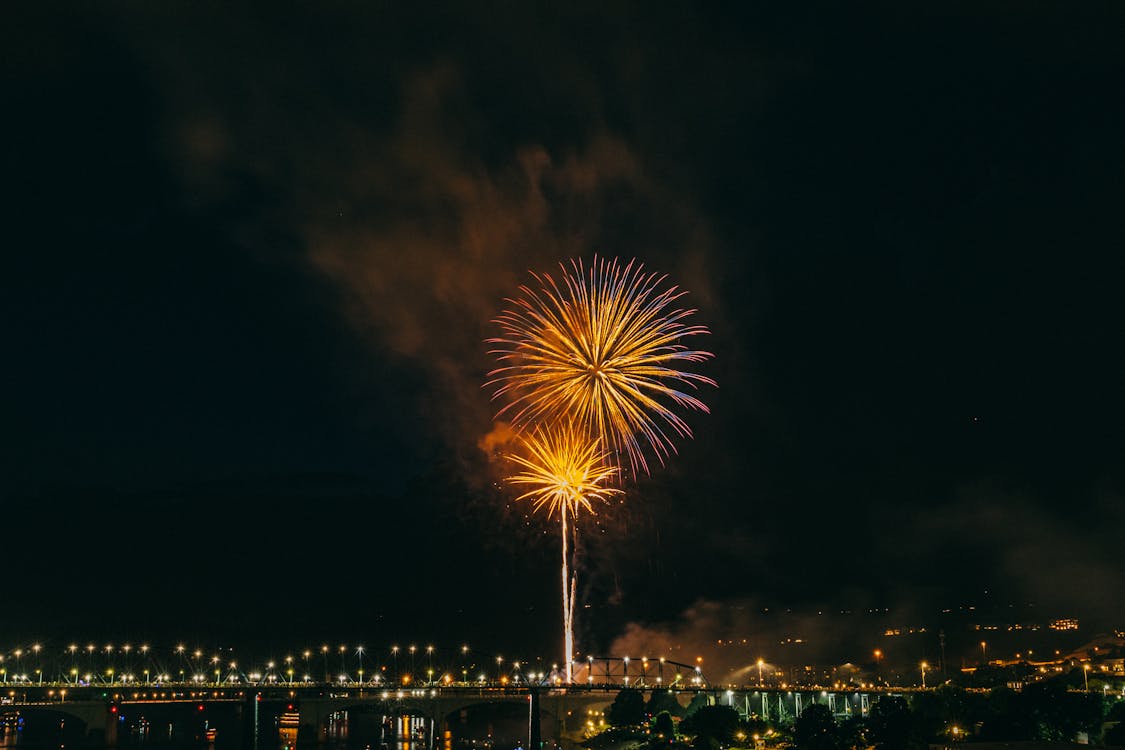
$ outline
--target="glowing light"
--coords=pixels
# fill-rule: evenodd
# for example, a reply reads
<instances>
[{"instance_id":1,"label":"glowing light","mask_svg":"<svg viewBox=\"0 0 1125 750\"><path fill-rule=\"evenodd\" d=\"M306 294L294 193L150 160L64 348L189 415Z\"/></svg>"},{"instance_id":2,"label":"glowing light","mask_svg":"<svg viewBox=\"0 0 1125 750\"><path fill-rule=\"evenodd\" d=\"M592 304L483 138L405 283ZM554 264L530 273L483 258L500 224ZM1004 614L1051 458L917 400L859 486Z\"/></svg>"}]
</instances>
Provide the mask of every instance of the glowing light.
<instances>
[{"instance_id":1,"label":"glowing light","mask_svg":"<svg viewBox=\"0 0 1125 750\"><path fill-rule=\"evenodd\" d=\"M516 500L531 500L533 513L545 508L548 515L559 514L564 520L567 515L577 517L581 509L593 513L592 500L605 500L614 495L621 494L621 490L607 485L620 472L616 466L606 466L607 454L601 450L597 439L591 439L572 422L560 429L537 429L521 441L529 456L510 453L507 457L525 470L506 478L506 482L523 487L531 487Z\"/></svg>"},{"instance_id":2,"label":"glowing light","mask_svg":"<svg viewBox=\"0 0 1125 750\"><path fill-rule=\"evenodd\" d=\"M716 385L711 378L678 368L707 360L713 355L681 344L686 337L710 333L705 327L684 323L695 311L674 306L685 293L674 286L663 288L667 277L645 271L643 264L595 258L588 269L580 260L560 265L561 276L531 273L537 285L520 287L521 298L508 300L511 306L495 319L501 335L487 340L499 366L488 375L494 399L507 402L496 415L509 420L521 441L522 453L507 456L523 470L506 480L525 492L516 499L531 501L533 513L546 508L548 516L558 515L562 534L562 592L566 681L573 683L573 620L577 577L570 574L569 537L580 511L594 512L593 503L620 493L621 465L626 456L633 473L650 471L646 455L654 455L662 463L674 450L673 437L691 437L691 429L675 409L710 411L693 393L701 384Z\"/></svg>"},{"instance_id":3,"label":"glowing light","mask_svg":"<svg viewBox=\"0 0 1125 750\"><path fill-rule=\"evenodd\" d=\"M568 523L571 517L576 518L581 509L593 513L592 500L604 500L621 493L621 489L607 485L618 473L618 467L607 465L607 456L600 448L600 440L591 438L572 421L564 426L554 429L538 429L521 439L528 456L511 454L507 457L523 469L520 473L507 477L506 481L519 487L531 487L516 500L531 500L533 513L544 508L549 516L558 515L561 527L562 551L562 601L566 682L573 683L573 620L577 578L570 573L570 529Z\"/></svg>"},{"instance_id":4,"label":"glowing light","mask_svg":"<svg viewBox=\"0 0 1125 750\"><path fill-rule=\"evenodd\" d=\"M501 366L489 373L488 385L495 389L494 398L509 400L496 416L508 418L517 430L572 417L592 435L604 437L611 451L628 456L631 467L650 471L644 454L650 450L661 462L675 450L671 436L691 437L690 426L673 410L675 406L708 413L707 405L686 390L696 390L700 384L715 385L713 379L675 368L708 360L712 354L689 348L680 342L685 337L710 333L705 327L682 322L696 311L672 307L685 293L674 286L659 290L666 277L644 271L644 266L631 261L622 268L618 261L595 258L588 270L580 261L572 261L570 269L560 264L561 276L558 282L549 274L532 274L540 288L521 286L522 299L508 301L514 306L496 318L502 335L488 340Z\"/></svg>"}]
</instances>

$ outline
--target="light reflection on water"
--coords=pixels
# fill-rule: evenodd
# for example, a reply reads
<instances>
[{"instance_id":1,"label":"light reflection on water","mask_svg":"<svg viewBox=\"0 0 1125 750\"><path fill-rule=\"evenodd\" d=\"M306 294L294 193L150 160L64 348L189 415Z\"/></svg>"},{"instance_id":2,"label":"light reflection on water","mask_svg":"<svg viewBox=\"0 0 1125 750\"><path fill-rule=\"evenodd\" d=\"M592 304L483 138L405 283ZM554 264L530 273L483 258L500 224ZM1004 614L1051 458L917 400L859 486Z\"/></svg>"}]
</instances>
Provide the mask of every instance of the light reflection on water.
<instances>
[{"instance_id":1,"label":"light reflection on water","mask_svg":"<svg viewBox=\"0 0 1125 750\"><path fill-rule=\"evenodd\" d=\"M0 748L28 750L431 750L467 750L471 748L492 750L490 736L471 741L455 742L451 731L438 728L426 717L361 714L349 716L346 711L330 716L323 740L303 735L298 738L298 728L268 725L260 726L257 739L244 738L235 731L221 731L212 741L207 741L206 723L197 739L177 738L171 724L154 727L144 719L119 726L117 744L107 744L101 739L78 736L66 733L63 721L58 725L38 723L32 732L15 716L5 716L0 725Z\"/></svg>"},{"instance_id":2,"label":"light reflection on water","mask_svg":"<svg viewBox=\"0 0 1125 750\"><path fill-rule=\"evenodd\" d=\"M0 730L0 747L15 747L19 738L19 733L15 727L9 727L6 723Z\"/></svg>"}]
</instances>

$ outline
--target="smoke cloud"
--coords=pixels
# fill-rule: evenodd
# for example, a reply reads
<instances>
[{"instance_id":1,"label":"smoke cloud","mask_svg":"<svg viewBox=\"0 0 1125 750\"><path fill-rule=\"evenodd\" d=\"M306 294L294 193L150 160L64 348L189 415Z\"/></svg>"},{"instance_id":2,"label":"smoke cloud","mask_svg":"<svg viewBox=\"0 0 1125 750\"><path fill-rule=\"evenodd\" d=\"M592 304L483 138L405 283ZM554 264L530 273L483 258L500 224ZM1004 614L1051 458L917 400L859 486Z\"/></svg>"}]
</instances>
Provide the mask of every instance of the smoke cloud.
<instances>
[{"instance_id":1,"label":"smoke cloud","mask_svg":"<svg viewBox=\"0 0 1125 750\"><path fill-rule=\"evenodd\" d=\"M624 127L611 126L605 112L631 67L619 59L608 77L551 24L538 29L522 53L538 60L537 66L495 65L490 44L512 43L511 32L469 5L451 7L441 20L415 13L343 7L324 9L313 26L295 18L214 17L203 9L169 16L141 9L113 21L151 72L154 89L164 93L168 160L177 170L196 211L221 210L252 195L257 213L234 222L249 252L271 247L270 263L283 256L310 268L334 289L343 319L370 342L376 356L395 361L410 378L426 383L418 411L460 460L473 464L467 475L477 475L482 436L489 432L495 409L481 387L491 366L483 340L493 333L490 322L533 270L552 270L571 258L634 257L688 290L704 324L716 321L715 265L710 228L686 192L653 167ZM469 54L457 41L468 35L488 54ZM303 49L277 53L318 40L324 43L313 56ZM251 24L256 46L244 46L240 31ZM200 48L213 50L202 58L184 52Z\"/></svg>"},{"instance_id":2,"label":"smoke cloud","mask_svg":"<svg viewBox=\"0 0 1125 750\"><path fill-rule=\"evenodd\" d=\"M305 227L310 263L339 285L349 318L394 354L419 366L437 392L430 416L462 456L466 446L495 447L495 438L485 438L494 409L480 387L490 366L483 341L491 333L490 322L527 279L527 270L547 270L572 257L588 258L594 253L634 257L674 274L704 250L682 208L650 180L627 143L605 131L590 134L578 145L553 153L534 143L518 148L498 165L489 165L447 135L449 120L474 117L457 98L462 83L455 68L442 67L413 74L404 85L401 112L392 131L359 151L369 156L351 172L345 213L355 219L342 226L330 217L311 219Z\"/></svg>"},{"instance_id":3,"label":"smoke cloud","mask_svg":"<svg viewBox=\"0 0 1125 750\"><path fill-rule=\"evenodd\" d=\"M612 642L610 653L615 656L663 658L691 665L698 664L709 681L716 684L747 684L756 680L759 658L763 661L763 675L770 675L779 670L788 676L790 670L807 665L838 665L857 658L855 644L871 641L877 616L858 612L824 609L798 612L770 607L748 597L722 601L704 599L697 601L672 621L655 624L630 623L621 635Z\"/></svg>"}]
</instances>

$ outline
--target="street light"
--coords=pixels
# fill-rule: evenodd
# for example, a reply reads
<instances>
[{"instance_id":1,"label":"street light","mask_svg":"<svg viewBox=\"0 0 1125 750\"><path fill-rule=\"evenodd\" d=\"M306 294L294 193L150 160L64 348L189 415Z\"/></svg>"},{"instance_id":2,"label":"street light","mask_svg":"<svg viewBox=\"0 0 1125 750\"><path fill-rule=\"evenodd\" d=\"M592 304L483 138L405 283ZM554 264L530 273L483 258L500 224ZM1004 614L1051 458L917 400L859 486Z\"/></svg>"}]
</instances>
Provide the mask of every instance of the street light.
<instances>
[{"instance_id":1,"label":"street light","mask_svg":"<svg viewBox=\"0 0 1125 750\"><path fill-rule=\"evenodd\" d=\"M75 644L70 644L67 649L71 656L71 667L72 673L76 673L77 669L76 654L79 647Z\"/></svg>"},{"instance_id":2,"label":"street light","mask_svg":"<svg viewBox=\"0 0 1125 750\"><path fill-rule=\"evenodd\" d=\"M926 686L925 681L926 670L928 667L928 663L924 661L920 663L921 673L921 685L924 690Z\"/></svg>"},{"instance_id":3,"label":"street light","mask_svg":"<svg viewBox=\"0 0 1125 750\"><path fill-rule=\"evenodd\" d=\"M1088 677L1088 673L1090 669L1090 664L1083 664L1084 687L1085 691L1089 693Z\"/></svg>"},{"instance_id":4,"label":"street light","mask_svg":"<svg viewBox=\"0 0 1125 750\"><path fill-rule=\"evenodd\" d=\"M758 674L759 678L759 687L763 686L763 676L762 669L764 664L764 660L760 657L757 661Z\"/></svg>"}]
</instances>

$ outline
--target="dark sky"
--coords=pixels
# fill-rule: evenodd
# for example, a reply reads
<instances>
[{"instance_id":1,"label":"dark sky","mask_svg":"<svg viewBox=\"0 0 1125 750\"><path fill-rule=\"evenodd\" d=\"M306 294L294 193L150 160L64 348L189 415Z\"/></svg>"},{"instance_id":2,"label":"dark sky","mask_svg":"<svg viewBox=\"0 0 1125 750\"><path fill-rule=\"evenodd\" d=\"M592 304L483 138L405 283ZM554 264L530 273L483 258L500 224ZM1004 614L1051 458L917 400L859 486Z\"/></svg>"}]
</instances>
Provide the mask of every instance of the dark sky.
<instances>
[{"instance_id":1,"label":"dark sky","mask_svg":"<svg viewBox=\"0 0 1125 750\"><path fill-rule=\"evenodd\" d=\"M478 444L492 423L485 381L488 323L531 270L548 270L569 257L636 257L686 287L711 335L712 415L691 418L697 437L585 533L582 642L605 646L630 623L671 620L698 600L929 613L965 602L1035 602L1045 616L1078 615L1102 627L1125 624L1122 566L1125 332L1122 308L1125 172L1124 9L1116 3L752 4L603 3L311 4L289 9L138 3L38 4L4 10L2 143L5 182L3 303L3 638L116 636L473 641L489 648L550 649L556 637L555 539L508 505Z\"/></svg>"}]
</instances>

